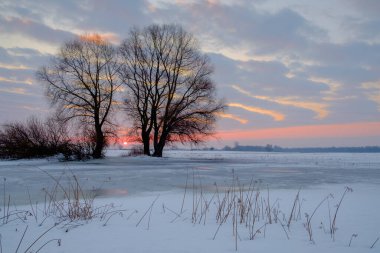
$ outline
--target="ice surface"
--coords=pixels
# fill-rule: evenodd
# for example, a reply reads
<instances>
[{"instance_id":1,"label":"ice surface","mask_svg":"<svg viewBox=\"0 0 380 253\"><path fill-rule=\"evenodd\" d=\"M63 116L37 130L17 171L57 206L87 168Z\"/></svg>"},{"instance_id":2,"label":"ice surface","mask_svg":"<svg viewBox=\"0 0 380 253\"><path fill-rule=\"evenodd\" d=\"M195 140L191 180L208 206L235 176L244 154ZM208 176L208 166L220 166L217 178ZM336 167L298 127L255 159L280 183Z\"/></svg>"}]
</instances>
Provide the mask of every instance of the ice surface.
<instances>
[{"instance_id":1,"label":"ice surface","mask_svg":"<svg viewBox=\"0 0 380 253\"><path fill-rule=\"evenodd\" d=\"M0 161L0 180L6 179L6 192L12 193L13 202L17 204L29 203L27 191L34 197L33 201L41 201L44 196L42 189L51 186L54 182L45 172L57 178L65 173L61 180L64 181L73 174L77 175L85 190L97 190L99 194L108 196L113 195L128 194L132 195L147 192L177 190L183 189L189 174L190 179L195 175L200 178L205 189L210 188L215 183L222 186L229 183L232 178L232 171L237 175L242 183L247 184L253 179L261 182L263 186L273 189L294 189L320 186L326 184L348 184L359 183L380 184L380 154L336 153L306 153L266 153L210 151L169 151L164 154L164 158L142 157L121 157L127 152L122 150L109 150L105 160L92 160L84 162L61 162L56 159L40 159L32 160ZM4 199L0 198L0 207Z\"/></svg>"}]
</instances>

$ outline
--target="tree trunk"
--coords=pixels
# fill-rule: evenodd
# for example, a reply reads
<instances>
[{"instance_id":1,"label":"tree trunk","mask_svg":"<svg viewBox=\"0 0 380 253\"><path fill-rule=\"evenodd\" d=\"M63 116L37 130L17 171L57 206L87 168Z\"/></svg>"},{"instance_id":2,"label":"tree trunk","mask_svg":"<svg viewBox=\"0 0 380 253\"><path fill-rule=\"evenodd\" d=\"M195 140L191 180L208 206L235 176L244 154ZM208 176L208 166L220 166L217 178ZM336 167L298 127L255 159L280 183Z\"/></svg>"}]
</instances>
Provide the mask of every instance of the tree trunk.
<instances>
[{"instance_id":1,"label":"tree trunk","mask_svg":"<svg viewBox=\"0 0 380 253\"><path fill-rule=\"evenodd\" d=\"M163 152L164 144L159 143L156 147L156 149L154 151L153 156L156 157L162 157Z\"/></svg>"},{"instance_id":2,"label":"tree trunk","mask_svg":"<svg viewBox=\"0 0 380 253\"><path fill-rule=\"evenodd\" d=\"M150 141L149 134L143 133L142 132L142 137L143 147L144 155L150 156L151 155L150 152Z\"/></svg>"},{"instance_id":3,"label":"tree trunk","mask_svg":"<svg viewBox=\"0 0 380 253\"><path fill-rule=\"evenodd\" d=\"M100 126L96 126L95 146L92 156L95 159L99 159L103 157L103 152L102 154L104 147L105 144L104 135Z\"/></svg>"},{"instance_id":4,"label":"tree trunk","mask_svg":"<svg viewBox=\"0 0 380 253\"><path fill-rule=\"evenodd\" d=\"M153 156L158 156L156 155L158 148L159 150L158 134L158 132L155 128L153 140L153 145L154 151ZM161 156L158 157L162 157L162 153L161 151Z\"/></svg>"},{"instance_id":5,"label":"tree trunk","mask_svg":"<svg viewBox=\"0 0 380 253\"><path fill-rule=\"evenodd\" d=\"M95 159L99 159L103 157L103 153L102 153L104 146L104 138L102 133L101 136L96 135L96 142L94 150L92 156Z\"/></svg>"},{"instance_id":6,"label":"tree trunk","mask_svg":"<svg viewBox=\"0 0 380 253\"><path fill-rule=\"evenodd\" d=\"M154 147L154 151L153 156L156 157L162 157L164 147L166 143L166 139L168 135L167 133L162 133L161 137L160 135L160 139L159 141Z\"/></svg>"}]
</instances>

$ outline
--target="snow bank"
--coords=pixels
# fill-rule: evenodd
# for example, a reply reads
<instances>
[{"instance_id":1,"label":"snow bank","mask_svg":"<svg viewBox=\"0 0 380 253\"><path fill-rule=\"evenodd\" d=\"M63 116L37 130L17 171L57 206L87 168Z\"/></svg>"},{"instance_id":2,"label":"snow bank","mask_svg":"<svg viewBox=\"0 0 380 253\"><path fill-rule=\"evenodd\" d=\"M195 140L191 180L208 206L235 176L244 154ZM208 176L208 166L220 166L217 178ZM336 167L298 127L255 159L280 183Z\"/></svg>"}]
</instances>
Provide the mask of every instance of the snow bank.
<instances>
[{"instance_id":1,"label":"snow bank","mask_svg":"<svg viewBox=\"0 0 380 253\"><path fill-rule=\"evenodd\" d=\"M113 214L104 219L97 217L89 221L62 222L41 238L32 248L34 252L45 243L55 239L61 240L58 247L58 241L52 241L42 248L40 252L202 252L235 252L235 239L233 233L233 220L231 215L218 231L219 226L215 219L217 210L217 198L210 194L203 196L206 200L211 200L206 219L202 219L195 223L192 221L193 199L194 195L192 189L187 189L184 206L181 213L182 202L184 194L169 192L158 192L137 196L107 199L98 199L95 203L96 207L113 204ZM379 188L374 186L354 185L354 191L346 195L337 216L337 229L334 241L328 231L329 217L329 210L326 202L317 210L312 222L314 243L310 241L304 225L306 221L305 213L311 214L319 203L330 193L334 193L334 198L329 201L331 213L334 209L345 189L340 185L311 190L301 190L300 195L302 202L300 213L302 215L292 222L289 228L285 225L289 217L297 191L293 190L279 190L269 191L270 202L274 208L278 207L278 220L266 225L258 232L252 241L249 237L249 231L244 224L238 224L237 229L238 233L237 248L239 252L338 252L376 252L380 244L375 245L373 249L369 249L380 234L379 227L378 210L380 206L378 198ZM26 220L20 219L0 225L0 231L2 238L3 252L14 252L27 225L28 229L18 251L22 252L41 234L51 227L58 220L53 217L44 218L41 213L37 220L32 216L26 216ZM258 221L254 229L256 231L262 226L263 222ZM30 206L18 207L18 210L30 210ZM265 188L261 193L266 200L267 196ZM353 234L358 235L352 238L350 248L348 245ZM39 206L40 213L44 206Z\"/></svg>"}]
</instances>

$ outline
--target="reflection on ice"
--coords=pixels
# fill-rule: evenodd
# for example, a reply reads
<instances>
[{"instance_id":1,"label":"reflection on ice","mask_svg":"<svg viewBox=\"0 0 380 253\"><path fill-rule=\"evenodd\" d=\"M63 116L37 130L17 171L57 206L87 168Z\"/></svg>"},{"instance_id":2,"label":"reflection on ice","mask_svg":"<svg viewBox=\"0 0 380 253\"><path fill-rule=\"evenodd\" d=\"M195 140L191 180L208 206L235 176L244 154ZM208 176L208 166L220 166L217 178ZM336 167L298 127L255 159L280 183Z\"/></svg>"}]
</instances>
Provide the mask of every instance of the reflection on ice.
<instances>
[{"instance_id":1,"label":"reflection on ice","mask_svg":"<svg viewBox=\"0 0 380 253\"><path fill-rule=\"evenodd\" d=\"M126 189L97 189L93 191L96 196L104 197L111 196L124 196L128 195L128 190Z\"/></svg>"}]
</instances>

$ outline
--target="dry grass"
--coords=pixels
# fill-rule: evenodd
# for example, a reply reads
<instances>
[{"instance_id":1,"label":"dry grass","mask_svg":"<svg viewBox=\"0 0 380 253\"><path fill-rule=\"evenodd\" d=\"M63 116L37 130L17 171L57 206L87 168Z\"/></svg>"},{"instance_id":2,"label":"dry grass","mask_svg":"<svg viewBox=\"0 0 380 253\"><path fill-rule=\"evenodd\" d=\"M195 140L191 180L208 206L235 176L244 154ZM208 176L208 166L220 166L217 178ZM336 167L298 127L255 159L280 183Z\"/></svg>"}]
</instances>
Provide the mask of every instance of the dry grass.
<instances>
[{"instance_id":1,"label":"dry grass","mask_svg":"<svg viewBox=\"0 0 380 253\"><path fill-rule=\"evenodd\" d=\"M70 219L70 221L79 220L91 220L94 216L94 209L93 202L95 198L94 194L90 192L84 192L80 183L77 177L73 174L69 177L65 186L61 181L62 177L56 178L49 174L50 173L45 172L55 183L53 187L49 189L44 188L45 195L45 199L44 210L45 215L52 215L62 220Z\"/></svg>"},{"instance_id":2,"label":"dry grass","mask_svg":"<svg viewBox=\"0 0 380 253\"><path fill-rule=\"evenodd\" d=\"M220 186L214 182L214 190L206 192L202 184L202 176L195 168L191 173L187 173L185 188L181 203L181 207L179 212L171 212L177 216L173 219L176 220L185 213L184 204L187 195L191 195L191 222L194 224L201 224L205 225L208 218L213 215L215 220L218 225L213 237L215 240L221 228L227 224L232 227L232 233L235 244L236 251L242 236L252 240L256 239L259 235L265 237L267 227L273 225L281 226L281 229L288 240L291 238L291 224L301 221L306 229L307 237L311 242L315 243L313 235L313 228L317 223L313 223L313 218L320 208L327 203L330 207L330 202L333 198L332 193L321 200L317 206L312 210L311 214L302 210L301 189L297 191L293 202L284 204L289 207L290 213L286 214L282 209L278 199L272 199L268 185L264 188L261 182L257 180L251 179L249 184L245 185L240 181L236 174L232 171L232 179L229 186ZM328 232L334 240L335 234L337 230L336 226L338 214L344 198L346 194L353 190L347 186L332 214L329 206L329 213L321 216L324 221L327 218L330 222L330 228ZM303 220L301 213L306 213ZM188 179L192 173L192 179ZM189 185L188 181L193 181Z\"/></svg>"},{"instance_id":3,"label":"dry grass","mask_svg":"<svg viewBox=\"0 0 380 253\"><path fill-rule=\"evenodd\" d=\"M31 219L40 227L47 221L54 221L52 226L46 229L39 235L35 237L29 245L24 245L24 238L27 236L33 238L28 231L29 225L26 226L19 240L15 252L22 252L26 253L33 252L39 252L47 245L56 242L59 247L61 244L61 239L57 238L46 239L47 234L54 229L63 229L67 232L71 229L84 224L96 218L106 226L112 217L118 215L122 216L127 209L117 209L113 204L109 204L101 206L95 206L94 203L96 196L93 191L85 191L79 179L71 172L68 176L64 173L57 178L44 171L54 182L53 186L48 188L43 188L45 195L43 204L32 203L32 197L28 190L29 206L29 210L20 210L15 206L11 207L11 195L6 193L6 179L4 178L3 192L4 204L2 207L2 217L0 217L0 227L19 220L20 224L29 224L28 220ZM0 232L0 253L2 252L2 236ZM66 181L62 180L65 176Z\"/></svg>"}]
</instances>

